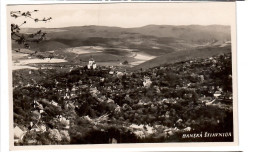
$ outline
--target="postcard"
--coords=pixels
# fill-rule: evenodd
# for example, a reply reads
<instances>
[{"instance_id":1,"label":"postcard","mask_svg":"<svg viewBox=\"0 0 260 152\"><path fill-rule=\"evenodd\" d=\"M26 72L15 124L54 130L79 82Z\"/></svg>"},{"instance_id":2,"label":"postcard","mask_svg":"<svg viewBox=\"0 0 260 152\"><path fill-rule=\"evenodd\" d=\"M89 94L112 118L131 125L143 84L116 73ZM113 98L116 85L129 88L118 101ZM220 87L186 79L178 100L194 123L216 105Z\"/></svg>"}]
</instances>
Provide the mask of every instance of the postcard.
<instances>
[{"instance_id":1,"label":"postcard","mask_svg":"<svg viewBox=\"0 0 260 152\"><path fill-rule=\"evenodd\" d=\"M236 67L236 7L235 2L194 2L172 3L108 3L13 5L7 6L9 52L10 114L10 149L15 150L19 149L64 148L123 147L174 146L184 146L237 145L238 141L237 118L237 90Z\"/></svg>"}]
</instances>

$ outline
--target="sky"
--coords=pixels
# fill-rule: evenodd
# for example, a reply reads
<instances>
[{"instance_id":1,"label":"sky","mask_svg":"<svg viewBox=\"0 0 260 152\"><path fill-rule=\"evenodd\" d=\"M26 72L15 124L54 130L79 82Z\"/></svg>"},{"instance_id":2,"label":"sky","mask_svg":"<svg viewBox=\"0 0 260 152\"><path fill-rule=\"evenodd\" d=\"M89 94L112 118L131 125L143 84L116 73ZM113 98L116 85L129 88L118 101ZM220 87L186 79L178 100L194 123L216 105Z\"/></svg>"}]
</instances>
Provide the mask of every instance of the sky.
<instances>
[{"instance_id":1,"label":"sky","mask_svg":"<svg viewBox=\"0 0 260 152\"><path fill-rule=\"evenodd\" d=\"M195 2L191 3L125 3L103 4L72 4L26 5L8 5L8 11L31 11L36 9L40 11L33 14L32 17L40 18L47 17L52 17L53 19L48 23L40 22L36 23L28 18L18 18L16 19L9 17L9 22L19 24L25 20L28 22L22 27L30 27L37 28L41 27L48 28L56 28L74 26L86 26L90 25L107 26L114 26L128 28L135 27L139 27L152 24L161 25L189 25L193 24L198 25L210 25L214 24L225 25L230 25L234 23L235 15L235 2Z\"/></svg>"}]
</instances>

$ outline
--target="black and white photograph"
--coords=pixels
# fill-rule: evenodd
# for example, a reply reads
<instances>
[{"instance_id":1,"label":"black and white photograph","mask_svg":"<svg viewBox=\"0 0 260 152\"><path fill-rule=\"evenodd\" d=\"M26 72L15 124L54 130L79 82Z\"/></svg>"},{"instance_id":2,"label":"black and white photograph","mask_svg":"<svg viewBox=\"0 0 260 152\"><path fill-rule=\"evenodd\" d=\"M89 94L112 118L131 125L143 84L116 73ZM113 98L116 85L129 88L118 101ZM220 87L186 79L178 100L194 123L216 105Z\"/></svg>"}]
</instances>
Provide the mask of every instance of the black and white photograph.
<instances>
[{"instance_id":1,"label":"black and white photograph","mask_svg":"<svg viewBox=\"0 0 260 152\"><path fill-rule=\"evenodd\" d=\"M197 3L188 2L184 3L134 3L64 4L8 5L7 8L9 52L10 100L10 147L19 147L49 145L87 145L105 144L168 143L197 144L218 143L224 144L237 142L237 110L236 81L236 45L235 2L203 2Z\"/></svg>"}]
</instances>

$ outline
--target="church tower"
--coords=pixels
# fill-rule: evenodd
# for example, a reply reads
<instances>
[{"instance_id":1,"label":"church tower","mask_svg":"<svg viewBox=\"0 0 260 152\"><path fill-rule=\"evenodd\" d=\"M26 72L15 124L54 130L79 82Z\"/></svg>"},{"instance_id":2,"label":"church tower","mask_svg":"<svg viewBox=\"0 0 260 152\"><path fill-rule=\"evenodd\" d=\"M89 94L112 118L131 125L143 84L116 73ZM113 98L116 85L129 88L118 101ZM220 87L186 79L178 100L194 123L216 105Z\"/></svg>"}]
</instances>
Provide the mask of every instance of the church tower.
<instances>
[{"instance_id":1,"label":"church tower","mask_svg":"<svg viewBox=\"0 0 260 152\"><path fill-rule=\"evenodd\" d=\"M95 61L91 55L91 58L89 59L88 68L89 69L96 69L97 66Z\"/></svg>"}]
</instances>

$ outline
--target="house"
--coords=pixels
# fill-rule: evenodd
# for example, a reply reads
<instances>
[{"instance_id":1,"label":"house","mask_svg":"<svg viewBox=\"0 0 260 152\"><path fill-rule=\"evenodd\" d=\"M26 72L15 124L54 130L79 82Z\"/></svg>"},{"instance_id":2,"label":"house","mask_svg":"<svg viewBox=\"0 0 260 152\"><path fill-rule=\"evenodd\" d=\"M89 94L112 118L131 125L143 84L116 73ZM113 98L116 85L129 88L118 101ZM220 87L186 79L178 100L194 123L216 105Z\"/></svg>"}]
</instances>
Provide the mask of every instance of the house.
<instances>
[{"instance_id":1,"label":"house","mask_svg":"<svg viewBox=\"0 0 260 152\"><path fill-rule=\"evenodd\" d=\"M62 129L69 129L70 127L70 120L67 120L65 117L61 116L59 118L60 123L65 127Z\"/></svg>"},{"instance_id":2,"label":"house","mask_svg":"<svg viewBox=\"0 0 260 152\"><path fill-rule=\"evenodd\" d=\"M170 103L168 99L163 99L162 102L165 103Z\"/></svg>"},{"instance_id":3,"label":"house","mask_svg":"<svg viewBox=\"0 0 260 152\"><path fill-rule=\"evenodd\" d=\"M200 79L202 83L204 80L205 80L204 75L200 75Z\"/></svg>"},{"instance_id":4,"label":"house","mask_svg":"<svg viewBox=\"0 0 260 152\"><path fill-rule=\"evenodd\" d=\"M214 97L217 98L220 96L221 96L221 91L217 91L214 93Z\"/></svg>"},{"instance_id":5,"label":"house","mask_svg":"<svg viewBox=\"0 0 260 152\"><path fill-rule=\"evenodd\" d=\"M90 91L89 92L94 96L95 96L100 93L95 86L94 88L90 88Z\"/></svg>"},{"instance_id":6,"label":"house","mask_svg":"<svg viewBox=\"0 0 260 152\"><path fill-rule=\"evenodd\" d=\"M14 131L14 142L17 143L21 143L25 134L26 134L26 131L24 131L20 128L17 126L16 126L13 131Z\"/></svg>"},{"instance_id":7,"label":"house","mask_svg":"<svg viewBox=\"0 0 260 152\"><path fill-rule=\"evenodd\" d=\"M114 103L114 100L113 100L109 98L108 97L107 103Z\"/></svg>"},{"instance_id":8,"label":"house","mask_svg":"<svg viewBox=\"0 0 260 152\"><path fill-rule=\"evenodd\" d=\"M109 138L109 143L112 144L117 144L117 140L114 138Z\"/></svg>"},{"instance_id":9,"label":"house","mask_svg":"<svg viewBox=\"0 0 260 152\"><path fill-rule=\"evenodd\" d=\"M38 101L34 100L33 103L34 108L38 110L43 110L44 109L42 103L41 105Z\"/></svg>"},{"instance_id":10,"label":"house","mask_svg":"<svg viewBox=\"0 0 260 152\"><path fill-rule=\"evenodd\" d=\"M191 130L191 127L187 127L183 129L183 131L188 132L192 131Z\"/></svg>"},{"instance_id":11,"label":"house","mask_svg":"<svg viewBox=\"0 0 260 152\"><path fill-rule=\"evenodd\" d=\"M70 97L67 92L64 97L63 95L63 99L70 99Z\"/></svg>"},{"instance_id":12,"label":"house","mask_svg":"<svg viewBox=\"0 0 260 152\"><path fill-rule=\"evenodd\" d=\"M80 89L85 89L89 87L86 85L80 85Z\"/></svg>"},{"instance_id":13,"label":"house","mask_svg":"<svg viewBox=\"0 0 260 152\"><path fill-rule=\"evenodd\" d=\"M51 102L52 105L57 106L58 106L58 103L53 100Z\"/></svg>"},{"instance_id":14,"label":"house","mask_svg":"<svg viewBox=\"0 0 260 152\"><path fill-rule=\"evenodd\" d=\"M31 118L37 121L40 119L41 119L41 114L37 111L39 110L33 110L35 111L31 111Z\"/></svg>"},{"instance_id":15,"label":"house","mask_svg":"<svg viewBox=\"0 0 260 152\"><path fill-rule=\"evenodd\" d=\"M58 89L58 93L62 93L64 91L62 89Z\"/></svg>"},{"instance_id":16,"label":"house","mask_svg":"<svg viewBox=\"0 0 260 152\"><path fill-rule=\"evenodd\" d=\"M180 123L184 121L182 119L178 119L176 122L176 123Z\"/></svg>"},{"instance_id":17,"label":"house","mask_svg":"<svg viewBox=\"0 0 260 152\"><path fill-rule=\"evenodd\" d=\"M75 85L72 87L71 94L72 97L76 96L76 93L77 89Z\"/></svg>"},{"instance_id":18,"label":"house","mask_svg":"<svg viewBox=\"0 0 260 152\"><path fill-rule=\"evenodd\" d=\"M145 88L149 88L151 86L152 82L149 77L144 77L144 79L143 84Z\"/></svg>"},{"instance_id":19,"label":"house","mask_svg":"<svg viewBox=\"0 0 260 152\"><path fill-rule=\"evenodd\" d=\"M31 128L30 131L42 132L46 132L47 130L47 128L45 124L40 124L31 122L30 125Z\"/></svg>"},{"instance_id":20,"label":"house","mask_svg":"<svg viewBox=\"0 0 260 152\"><path fill-rule=\"evenodd\" d=\"M116 114L117 113L120 113L121 112L121 108L118 104L115 109Z\"/></svg>"},{"instance_id":21,"label":"house","mask_svg":"<svg viewBox=\"0 0 260 152\"><path fill-rule=\"evenodd\" d=\"M109 71L109 74L112 75L114 74L114 71Z\"/></svg>"},{"instance_id":22,"label":"house","mask_svg":"<svg viewBox=\"0 0 260 152\"><path fill-rule=\"evenodd\" d=\"M217 87L218 91L222 92L223 90L223 88L218 86Z\"/></svg>"},{"instance_id":23,"label":"house","mask_svg":"<svg viewBox=\"0 0 260 152\"><path fill-rule=\"evenodd\" d=\"M213 104L216 100L217 99L213 99L212 101L205 102L205 105L208 106Z\"/></svg>"},{"instance_id":24,"label":"house","mask_svg":"<svg viewBox=\"0 0 260 152\"><path fill-rule=\"evenodd\" d=\"M68 102L65 104L65 108L68 109L75 109L75 105L73 104L76 102Z\"/></svg>"},{"instance_id":25,"label":"house","mask_svg":"<svg viewBox=\"0 0 260 152\"><path fill-rule=\"evenodd\" d=\"M204 94L204 97L199 98L199 101L202 103L206 103L212 101L212 98L210 97L206 97Z\"/></svg>"},{"instance_id":26,"label":"house","mask_svg":"<svg viewBox=\"0 0 260 152\"><path fill-rule=\"evenodd\" d=\"M97 66L96 63L93 63L93 69L96 69Z\"/></svg>"},{"instance_id":27,"label":"house","mask_svg":"<svg viewBox=\"0 0 260 152\"><path fill-rule=\"evenodd\" d=\"M119 70L116 75L117 75L117 79L118 77L119 79L123 77L124 73L123 72L119 72Z\"/></svg>"},{"instance_id":28,"label":"house","mask_svg":"<svg viewBox=\"0 0 260 152\"><path fill-rule=\"evenodd\" d=\"M86 116L81 117L85 120L89 121L90 123L94 123L94 122L88 115Z\"/></svg>"},{"instance_id":29,"label":"house","mask_svg":"<svg viewBox=\"0 0 260 152\"><path fill-rule=\"evenodd\" d=\"M44 60L50 61L52 59L50 58L44 58Z\"/></svg>"},{"instance_id":30,"label":"house","mask_svg":"<svg viewBox=\"0 0 260 152\"><path fill-rule=\"evenodd\" d=\"M36 107L39 103L35 100L33 102L33 107L36 108Z\"/></svg>"}]
</instances>

